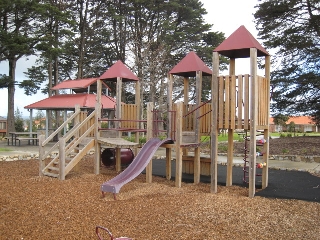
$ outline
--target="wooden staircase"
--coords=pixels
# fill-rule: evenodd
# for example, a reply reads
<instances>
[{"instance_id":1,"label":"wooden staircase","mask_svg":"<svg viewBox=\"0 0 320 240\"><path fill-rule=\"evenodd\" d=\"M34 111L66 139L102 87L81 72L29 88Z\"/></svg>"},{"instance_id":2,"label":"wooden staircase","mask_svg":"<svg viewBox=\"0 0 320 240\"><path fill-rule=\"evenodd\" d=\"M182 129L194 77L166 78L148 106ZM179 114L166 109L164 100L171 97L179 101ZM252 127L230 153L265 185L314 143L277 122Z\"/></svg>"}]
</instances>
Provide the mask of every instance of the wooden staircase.
<instances>
[{"instance_id":1,"label":"wooden staircase","mask_svg":"<svg viewBox=\"0 0 320 240\"><path fill-rule=\"evenodd\" d=\"M85 115L78 108L73 115L67 120L53 133L45 140L43 135L39 137L40 152L39 156L40 164L39 174L42 176L46 176L58 178L63 181L67 175L95 145L95 137L94 139L95 126L94 122L95 116L95 110L88 117L84 118ZM46 144L48 144L54 136L60 132L64 127L74 120L74 127L69 132L59 139L57 143L47 151L45 151Z\"/></svg>"}]
</instances>

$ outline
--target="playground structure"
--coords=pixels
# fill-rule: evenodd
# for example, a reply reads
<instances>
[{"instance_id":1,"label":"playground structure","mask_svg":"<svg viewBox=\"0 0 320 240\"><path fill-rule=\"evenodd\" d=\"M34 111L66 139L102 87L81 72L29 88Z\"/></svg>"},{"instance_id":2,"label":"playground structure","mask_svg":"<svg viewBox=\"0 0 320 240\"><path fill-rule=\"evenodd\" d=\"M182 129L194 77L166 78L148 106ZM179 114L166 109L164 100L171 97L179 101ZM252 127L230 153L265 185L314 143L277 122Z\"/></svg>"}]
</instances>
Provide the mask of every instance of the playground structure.
<instances>
[{"instance_id":1,"label":"playground structure","mask_svg":"<svg viewBox=\"0 0 320 240\"><path fill-rule=\"evenodd\" d=\"M227 172L226 186L232 186L233 146L233 135L236 130L242 130L250 133L249 152L248 150L249 197L254 197L256 176L256 134L257 130L263 131L264 139L269 139L269 97L270 55L242 25L213 51L213 71L209 69L194 52L191 52L169 72L168 87L168 118L166 133L167 137L164 141L156 140L159 136L158 123L162 121L160 114L154 107L153 103L147 103L147 120L140 120L140 83L137 77L119 61L115 64L96 80L97 96L97 102L94 110L90 114L83 112L77 107L74 114L46 139L40 135L40 175L58 177L62 180L77 164L90 148L95 148L94 174L99 174L101 162L101 151L103 147L115 148L116 168L117 173L121 171L121 148L134 148L136 152L139 145L139 132L146 132L147 144L141 150L131 165L116 178L101 185L101 191L117 193L123 184L131 180L146 168L146 179L147 183L152 183L152 156L158 147L166 148L166 178L171 179L172 148L175 150L176 158L175 186L181 188L182 174L187 168L194 173L194 183L199 183L201 174L210 170L211 179L210 190L213 194L217 192L217 173L218 136L221 129L227 130L228 134ZM116 82L116 100L115 119L101 117L102 107L101 100L103 87L109 81ZM136 89L135 104L125 104L121 102L122 83L129 81L136 82ZM172 87L175 76L183 77L184 87L184 102L172 103ZM72 129L60 139L58 143L48 152L44 152L43 147L60 131L73 120L74 124ZM262 188L268 187L268 160L269 144L266 140L263 144L263 157ZM235 68L236 58L250 58L250 74L241 74L235 75ZM203 76L211 77L211 101L201 103L202 81ZM211 148L210 159L202 159L200 155L201 139L203 135L210 136L210 142ZM219 54L230 58L229 75L225 76L219 76ZM193 78L196 82L196 99L195 104L189 104L188 94L189 90L189 83ZM265 57L265 77L257 76L257 57ZM122 132L134 132L136 142L130 142L122 138ZM45 163L50 153L59 147L59 154L48 163ZM188 156L189 149L194 149L194 156ZM101 127L102 122L109 123L107 128ZM69 159L70 152L76 152L76 155ZM140 128L141 123L148 125L145 129Z\"/></svg>"}]
</instances>

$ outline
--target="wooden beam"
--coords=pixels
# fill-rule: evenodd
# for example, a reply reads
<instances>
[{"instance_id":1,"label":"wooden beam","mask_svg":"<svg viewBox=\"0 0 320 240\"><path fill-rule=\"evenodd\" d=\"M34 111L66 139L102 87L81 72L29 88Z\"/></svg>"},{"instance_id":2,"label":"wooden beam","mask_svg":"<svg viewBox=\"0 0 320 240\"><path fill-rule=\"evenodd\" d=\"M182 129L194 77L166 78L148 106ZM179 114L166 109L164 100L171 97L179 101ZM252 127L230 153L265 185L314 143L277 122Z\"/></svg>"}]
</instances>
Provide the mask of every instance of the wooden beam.
<instances>
[{"instance_id":1,"label":"wooden beam","mask_svg":"<svg viewBox=\"0 0 320 240\"><path fill-rule=\"evenodd\" d=\"M188 77L184 77L184 104L188 104L189 100L189 79Z\"/></svg>"},{"instance_id":2,"label":"wooden beam","mask_svg":"<svg viewBox=\"0 0 320 240\"><path fill-rule=\"evenodd\" d=\"M250 70L251 78L250 87L251 91L250 102L250 144L249 167L249 197L254 197L255 193L256 166L256 136L257 114L257 108L258 110L257 103L257 49L255 48L251 48L250 51Z\"/></svg>"},{"instance_id":3,"label":"wooden beam","mask_svg":"<svg viewBox=\"0 0 320 240\"><path fill-rule=\"evenodd\" d=\"M200 183L200 176L201 172L200 163L201 165L200 160L200 147L198 147L194 149L194 183L196 184Z\"/></svg>"},{"instance_id":4,"label":"wooden beam","mask_svg":"<svg viewBox=\"0 0 320 240\"><path fill-rule=\"evenodd\" d=\"M182 177L182 150L181 146L182 140L182 112L183 104L184 103L180 102L176 104L176 165L175 182L175 186L177 187L181 187Z\"/></svg>"},{"instance_id":5,"label":"wooden beam","mask_svg":"<svg viewBox=\"0 0 320 240\"><path fill-rule=\"evenodd\" d=\"M228 140L227 161L227 167L226 186L232 186L232 181L233 159L233 150L234 148L233 137L235 126L236 101L236 87L235 66L235 60L233 57L230 61L229 74L229 78L225 80L229 82L226 82L226 99L226 103L228 106L225 111L226 116L230 116L226 118L226 122L228 129ZM229 88L229 90L227 90L227 85Z\"/></svg>"},{"instance_id":6,"label":"wooden beam","mask_svg":"<svg viewBox=\"0 0 320 240\"><path fill-rule=\"evenodd\" d=\"M264 137L266 140L265 144L264 142L263 159L264 163L266 163L266 165L263 169L262 176L262 189L266 188L268 185L268 178L269 158L269 142L270 136L269 138L270 112L270 56L266 56L265 59L265 76L267 83L267 87L266 91L267 95L267 112L266 110L267 118L267 123L268 129L267 127L264 131Z\"/></svg>"},{"instance_id":7,"label":"wooden beam","mask_svg":"<svg viewBox=\"0 0 320 240\"><path fill-rule=\"evenodd\" d=\"M194 116L195 142L198 143L201 141L199 118L200 114L200 109L198 107L201 105L202 85L202 71L197 71L196 74L196 105L195 107L199 109L196 110ZM200 147L198 147L194 149L194 183L196 183L196 184L200 182Z\"/></svg>"},{"instance_id":8,"label":"wooden beam","mask_svg":"<svg viewBox=\"0 0 320 240\"><path fill-rule=\"evenodd\" d=\"M59 139L59 179L61 180L65 180L65 138L63 137Z\"/></svg>"},{"instance_id":9,"label":"wooden beam","mask_svg":"<svg viewBox=\"0 0 320 240\"><path fill-rule=\"evenodd\" d=\"M122 79L121 77L117 77L117 81L116 98L116 119L121 119L121 107L122 89ZM115 122L116 128L120 128L121 127L121 123L118 121ZM122 135L121 131L118 131L118 137L122 137Z\"/></svg>"},{"instance_id":10,"label":"wooden beam","mask_svg":"<svg viewBox=\"0 0 320 240\"><path fill-rule=\"evenodd\" d=\"M212 110L211 115L212 124L211 125L211 153L210 151L211 159L211 167L210 171L211 173L211 177L210 192L212 193L216 193L217 191L217 169L218 151L218 102L219 84L218 80L219 68L219 56L218 52L213 52L213 60L212 58L213 65L213 69L211 87L212 98L211 103ZM223 100L222 102L219 102L219 104L223 104ZM220 112L219 114L223 114L223 112Z\"/></svg>"},{"instance_id":11,"label":"wooden beam","mask_svg":"<svg viewBox=\"0 0 320 240\"><path fill-rule=\"evenodd\" d=\"M45 154L45 149L43 145L42 147L42 143L43 143L45 139L45 135L41 134L39 137L39 176L44 176L43 174L43 170L45 166L44 156Z\"/></svg>"},{"instance_id":12,"label":"wooden beam","mask_svg":"<svg viewBox=\"0 0 320 240\"><path fill-rule=\"evenodd\" d=\"M167 103L168 115L169 123L167 129L167 134L168 138L174 138L172 131L172 106L173 108L172 101L172 97L173 79L173 75L171 74L169 74L168 78L168 82L167 99Z\"/></svg>"},{"instance_id":13,"label":"wooden beam","mask_svg":"<svg viewBox=\"0 0 320 240\"><path fill-rule=\"evenodd\" d=\"M171 171L171 167L172 163L171 165L172 153L171 148L166 148L166 179L169 180L171 179L171 175L172 175Z\"/></svg>"},{"instance_id":14,"label":"wooden beam","mask_svg":"<svg viewBox=\"0 0 320 240\"><path fill-rule=\"evenodd\" d=\"M189 100L189 77L184 77L184 104L183 108L184 106L185 113L188 112L186 111L188 106ZM183 150L183 155L188 155L188 150L189 149L185 148ZM183 130L186 130L187 126L183 126Z\"/></svg>"},{"instance_id":15,"label":"wooden beam","mask_svg":"<svg viewBox=\"0 0 320 240\"><path fill-rule=\"evenodd\" d=\"M116 147L115 149L116 157L115 155L116 161L116 172L121 172L121 149L120 147Z\"/></svg>"},{"instance_id":16,"label":"wooden beam","mask_svg":"<svg viewBox=\"0 0 320 240\"><path fill-rule=\"evenodd\" d=\"M243 81L243 77L242 75L238 75L238 88L237 101L238 113L237 117L238 121L237 125L237 129L241 129L242 127L242 123L243 115L242 117L243 111Z\"/></svg>"},{"instance_id":17,"label":"wooden beam","mask_svg":"<svg viewBox=\"0 0 320 240\"><path fill-rule=\"evenodd\" d=\"M227 171L226 182L226 186L232 186L232 179L233 161L233 152L234 146L233 139L234 129L228 129L228 141L227 158Z\"/></svg>"},{"instance_id":18,"label":"wooden beam","mask_svg":"<svg viewBox=\"0 0 320 240\"><path fill-rule=\"evenodd\" d=\"M143 104L141 100L141 83L139 79L136 83L135 96L135 102L136 106L137 106L135 119L138 120L142 119L141 112L141 104ZM140 134L141 133L137 132L135 134L135 142L138 143L139 143L140 138ZM140 127L139 125L141 124L142 126L142 123L137 122L136 124L136 128L139 129ZM138 149L136 147L134 150L135 155L139 154L138 153Z\"/></svg>"},{"instance_id":19,"label":"wooden beam","mask_svg":"<svg viewBox=\"0 0 320 240\"><path fill-rule=\"evenodd\" d=\"M229 61L229 75L235 75L235 58L230 58Z\"/></svg>"},{"instance_id":20,"label":"wooden beam","mask_svg":"<svg viewBox=\"0 0 320 240\"><path fill-rule=\"evenodd\" d=\"M154 106L153 102L148 102L147 105L147 130L146 139L147 141L151 139L153 136L153 114ZM151 183L152 181L152 158L151 160L148 164L146 168L146 181L147 183Z\"/></svg>"},{"instance_id":21,"label":"wooden beam","mask_svg":"<svg viewBox=\"0 0 320 240\"><path fill-rule=\"evenodd\" d=\"M96 112L95 119L95 128L94 132L95 140L95 157L94 170L94 174L98 174L100 173L101 157L101 145L97 140L99 137L100 139L100 133L99 128L101 128L101 121L98 120L101 119L101 101L102 95L101 97L102 91L102 80L98 79L97 82L97 91L95 108Z\"/></svg>"}]
</instances>

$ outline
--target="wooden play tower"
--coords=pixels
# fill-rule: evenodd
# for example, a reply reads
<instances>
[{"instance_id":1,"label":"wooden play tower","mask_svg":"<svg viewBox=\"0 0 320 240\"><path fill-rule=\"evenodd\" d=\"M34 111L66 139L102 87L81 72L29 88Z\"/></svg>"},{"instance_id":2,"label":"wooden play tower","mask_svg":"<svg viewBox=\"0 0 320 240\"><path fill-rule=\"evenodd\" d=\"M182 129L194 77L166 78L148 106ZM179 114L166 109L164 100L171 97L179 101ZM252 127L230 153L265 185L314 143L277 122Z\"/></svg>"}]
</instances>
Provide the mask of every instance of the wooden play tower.
<instances>
[{"instance_id":1,"label":"wooden play tower","mask_svg":"<svg viewBox=\"0 0 320 240\"><path fill-rule=\"evenodd\" d=\"M227 130L228 136L227 171L226 186L232 186L233 150L233 136L236 130L250 133L250 139L248 151L248 161L249 165L245 170L249 176L245 181L249 183L249 197L253 197L255 193L256 173L256 137L257 131L262 132L265 140L269 139L269 94L270 58L268 53L247 30L243 25L213 51L213 72L206 66L195 53L191 52L174 67L169 73L168 100L168 108L176 114L175 121L176 129L170 131L175 142L174 147L176 151L176 187L181 186L181 176L183 172L194 174L194 183L198 183L202 174L211 176L211 185L210 189L212 193L217 193L217 179L218 173L217 169L218 157L218 136L221 130ZM184 89L184 102L172 104L172 87L174 79L174 75L183 77ZM267 140L263 142L263 152L262 189L268 186L268 160L269 144ZM212 92L211 101L202 103L201 99L202 85L202 76L212 76L211 86ZM237 58L250 58L250 74L241 74L235 75L235 64ZM201 136L208 134L211 138L211 151L209 159L200 157ZM219 76L219 54L230 58L229 75L225 76ZM194 104L189 104L188 94L191 78L196 82L196 99ZM257 57L265 57L265 77L257 75ZM194 147L194 156L188 156L188 150Z\"/></svg>"},{"instance_id":2,"label":"wooden play tower","mask_svg":"<svg viewBox=\"0 0 320 240\"><path fill-rule=\"evenodd\" d=\"M217 173L218 135L220 129L228 129L228 148L227 175L226 186L232 185L233 147L233 135L235 130L240 129L250 132L249 157L249 197L254 197L255 193L256 173L256 134L258 130L263 131L265 141L263 148L263 159L265 166L262 173L262 188L266 188L268 184L269 130L270 88L270 57L268 53L249 32L244 26L240 26L235 32L218 46L213 52L212 96L212 118L211 141L211 192L217 192ZM235 75L235 67L237 58L250 58L250 74L245 74ZM219 54L226 56L230 59L229 72L228 76L219 76ZM265 63L265 77L258 76L257 71L257 57L264 57Z\"/></svg>"}]
</instances>

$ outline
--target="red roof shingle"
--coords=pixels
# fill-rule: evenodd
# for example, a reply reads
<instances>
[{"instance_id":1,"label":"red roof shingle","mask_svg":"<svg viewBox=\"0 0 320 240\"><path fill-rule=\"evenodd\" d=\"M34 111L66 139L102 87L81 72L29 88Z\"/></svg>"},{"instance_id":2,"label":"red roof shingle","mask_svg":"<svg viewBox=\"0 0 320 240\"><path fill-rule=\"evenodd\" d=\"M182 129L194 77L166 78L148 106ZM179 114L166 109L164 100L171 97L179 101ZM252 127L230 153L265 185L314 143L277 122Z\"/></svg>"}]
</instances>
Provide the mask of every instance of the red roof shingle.
<instances>
[{"instance_id":1,"label":"red roof shingle","mask_svg":"<svg viewBox=\"0 0 320 240\"><path fill-rule=\"evenodd\" d=\"M67 89L71 89L86 88L97 81L99 79L97 78L87 78L85 79L67 80L64 81L58 84L52 88L51 88L52 90Z\"/></svg>"},{"instance_id":2,"label":"red roof shingle","mask_svg":"<svg viewBox=\"0 0 320 240\"><path fill-rule=\"evenodd\" d=\"M80 108L95 108L96 100L96 95L92 94L85 94L81 93L83 94L67 94L55 95L49 98L44 99L26 106L23 108L28 109L32 109L47 110L51 109L62 110L74 109L76 105L80 105ZM106 96L103 95L101 101L104 110L105 109L114 109L116 102L113 98Z\"/></svg>"},{"instance_id":3,"label":"red roof shingle","mask_svg":"<svg viewBox=\"0 0 320 240\"><path fill-rule=\"evenodd\" d=\"M252 35L246 28L242 25L226 39L215 49L213 51L230 58L245 58L250 57L250 48L256 48L257 50L257 55L258 57L263 56L269 56L269 54Z\"/></svg>"},{"instance_id":4,"label":"red roof shingle","mask_svg":"<svg viewBox=\"0 0 320 240\"><path fill-rule=\"evenodd\" d=\"M117 81L117 77L121 77L124 82L127 81L137 81L139 80L137 76L130 71L119 59L115 64L111 66L108 70L101 75L99 79L104 80L113 81Z\"/></svg>"},{"instance_id":5,"label":"red roof shingle","mask_svg":"<svg viewBox=\"0 0 320 240\"><path fill-rule=\"evenodd\" d=\"M172 69L169 73L170 74L187 77L195 77L197 71L202 71L202 75L205 76L211 76L212 72L209 68L198 56L195 52L192 51L189 53L174 67Z\"/></svg>"}]
</instances>

